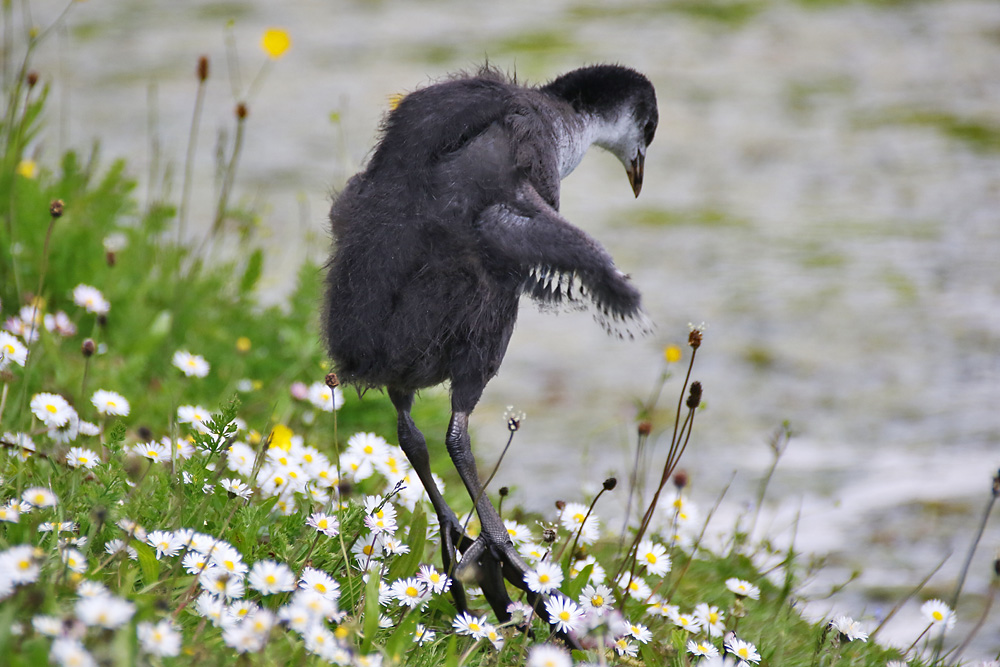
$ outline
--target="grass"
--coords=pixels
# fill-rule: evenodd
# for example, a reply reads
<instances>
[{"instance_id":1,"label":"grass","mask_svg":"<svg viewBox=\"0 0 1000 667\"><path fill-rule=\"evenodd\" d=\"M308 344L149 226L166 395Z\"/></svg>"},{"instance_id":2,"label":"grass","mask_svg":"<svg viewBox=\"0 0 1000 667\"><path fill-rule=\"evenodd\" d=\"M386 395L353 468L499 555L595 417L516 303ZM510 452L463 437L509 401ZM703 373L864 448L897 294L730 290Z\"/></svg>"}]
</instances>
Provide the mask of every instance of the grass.
<instances>
[{"instance_id":1,"label":"grass","mask_svg":"<svg viewBox=\"0 0 1000 667\"><path fill-rule=\"evenodd\" d=\"M138 205L126 164L68 152L57 165L31 165L25 149L45 131L39 121L47 90L28 80L30 48L18 80L8 87L0 176L0 302L7 331L0 377L0 653L11 667L45 664L160 665L468 665L577 664L718 665L689 651L740 650L722 631L737 633L751 662L776 666L878 665L905 657L911 665L957 665L957 655L942 658L927 630L907 653L851 638L857 628L803 620L795 605L797 584L814 567L796 552L753 538L753 524L735 526L726 542L709 549L702 539L715 508L700 517L684 478L673 473L691 439L700 398L689 378L702 332L690 333L686 376L679 382L683 352L670 347L659 383L638 410L636 470L663 468L659 486L649 489L637 473L626 489L606 481L606 492L631 494L636 517L622 532L598 529L598 499L578 499L551 516L532 516L513 506L503 510L526 558L538 568L553 566L564 596L586 607L602 596L609 609L572 621L585 650L570 653L530 611L520 625L496 626L482 597L469 591L483 637L456 631L454 600L427 575L445 583L432 510L394 440L395 415L382 394L340 394L318 343L319 267L306 263L299 269L297 286L277 306L263 307L255 297L264 253L248 235L229 259L177 243L178 204ZM430 392L413 416L429 435L443 433L448 416L444 397ZM785 426L774 435L774 464L760 485L757 507L792 433ZM449 502L460 511L472 508L454 477L446 475ZM670 440L666 461L649 461L649 439ZM659 408L662 391L680 384L676 408ZM450 469L439 443L431 442L435 471ZM179 361L182 350L201 356L207 369ZM656 212L649 224L679 224L672 214ZM226 191L217 207L223 223L230 214ZM81 299L79 285L94 286L101 296ZM727 224L708 213L692 224ZM667 413L661 425L647 419Z\"/></svg>"}]
</instances>

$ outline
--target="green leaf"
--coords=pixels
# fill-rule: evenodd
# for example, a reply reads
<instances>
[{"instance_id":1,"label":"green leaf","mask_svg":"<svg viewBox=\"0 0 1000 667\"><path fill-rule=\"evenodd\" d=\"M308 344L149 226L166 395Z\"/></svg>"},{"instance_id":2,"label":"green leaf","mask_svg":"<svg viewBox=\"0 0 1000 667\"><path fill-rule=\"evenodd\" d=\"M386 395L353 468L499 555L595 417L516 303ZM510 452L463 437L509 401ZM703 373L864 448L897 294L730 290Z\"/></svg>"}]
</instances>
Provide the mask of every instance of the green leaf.
<instances>
[{"instance_id":1,"label":"green leaf","mask_svg":"<svg viewBox=\"0 0 1000 667\"><path fill-rule=\"evenodd\" d=\"M131 545L137 550L139 564L142 571L144 584L149 585L158 581L161 566L155 555L155 551L148 545L137 540L132 540Z\"/></svg>"},{"instance_id":2,"label":"green leaf","mask_svg":"<svg viewBox=\"0 0 1000 667\"><path fill-rule=\"evenodd\" d=\"M369 577L365 590L365 600L363 626L364 639L361 649L362 653L366 654L370 652L375 633L377 633L380 610L378 599L380 577L373 572Z\"/></svg>"},{"instance_id":3,"label":"green leaf","mask_svg":"<svg viewBox=\"0 0 1000 667\"><path fill-rule=\"evenodd\" d=\"M390 568L389 579L393 580L412 576L416 573L423 558L426 543L427 517L422 507L418 505L412 517L408 534L410 551L395 561Z\"/></svg>"},{"instance_id":4,"label":"green leaf","mask_svg":"<svg viewBox=\"0 0 1000 667\"><path fill-rule=\"evenodd\" d=\"M413 644L416 627L419 618L419 614L411 612L406 614L386 644L385 649L385 653L395 661L400 662L404 651Z\"/></svg>"},{"instance_id":5,"label":"green leaf","mask_svg":"<svg viewBox=\"0 0 1000 667\"><path fill-rule=\"evenodd\" d=\"M588 582L594 568L594 564L588 564L571 582L564 587L564 592L570 599L575 600L578 598L582 590Z\"/></svg>"},{"instance_id":6,"label":"green leaf","mask_svg":"<svg viewBox=\"0 0 1000 667\"><path fill-rule=\"evenodd\" d=\"M251 254L247 262L247 264L241 279L239 288L241 293L246 294L252 291L256 285L262 273L263 257L263 253L261 249L257 247Z\"/></svg>"}]
</instances>

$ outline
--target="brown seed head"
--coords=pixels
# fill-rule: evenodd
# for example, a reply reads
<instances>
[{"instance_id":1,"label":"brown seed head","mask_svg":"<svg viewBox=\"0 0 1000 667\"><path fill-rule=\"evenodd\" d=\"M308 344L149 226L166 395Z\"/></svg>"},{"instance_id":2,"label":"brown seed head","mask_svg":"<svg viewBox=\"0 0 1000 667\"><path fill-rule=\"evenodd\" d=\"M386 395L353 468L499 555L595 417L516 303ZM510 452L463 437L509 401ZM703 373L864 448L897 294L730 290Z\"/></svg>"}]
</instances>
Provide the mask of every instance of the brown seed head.
<instances>
[{"instance_id":1,"label":"brown seed head","mask_svg":"<svg viewBox=\"0 0 1000 667\"><path fill-rule=\"evenodd\" d=\"M676 472L673 477L673 483L678 490L685 488L688 484L689 480L689 476L686 470L681 469Z\"/></svg>"},{"instance_id":2,"label":"brown seed head","mask_svg":"<svg viewBox=\"0 0 1000 667\"><path fill-rule=\"evenodd\" d=\"M235 112L237 118L241 120L245 119L248 115L248 108L245 102L240 102L237 106Z\"/></svg>"},{"instance_id":3,"label":"brown seed head","mask_svg":"<svg viewBox=\"0 0 1000 667\"><path fill-rule=\"evenodd\" d=\"M553 528L549 527L544 529L542 535L543 542L550 544L556 541L557 535L557 531Z\"/></svg>"},{"instance_id":4,"label":"brown seed head","mask_svg":"<svg viewBox=\"0 0 1000 667\"><path fill-rule=\"evenodd\" d=\"M509 488L506 486L502 486L498 491L500 497L506 497L509 493Z\"/></svg>"},{"instance_id":5,"label":"brown seed head","mask_svg":"<svg viewBox=\"0 0 1000 667\"><path fill-rule=\"evenodd\" d=\"M26 78L26 83L29 89L33 88L37 84L39 77L38 73L33 70L27 73Z\"/></svg>"},{"instance_id":6,"label":"brown seed head","mask_svg":"<svg viewBox=\"0 0 1000 667\"><path fill-rule=\"evenodd\" d=\"M688 398L686 402L687 407L691 409L695 409L700 405L702 394L702 384L696 381L691 384Z\"/></svg>"},{"instance_id":7,"label":"brown seed head","mask_svg":"<svg viewBox=\"0 0 1000 667\"><path fill-rule=\"evenodd\" d=\"M200 82L204 82L208 78L209 72L209 61L206 55L199 56L197 67L197 76Z\"/></svg>"},{"instance_id":8,"label":"brown seed head","mask_svg":"<svg viewBox=\"0 0 1000 667\"><path fill-rule=\"evenodd\" d=\"M96 345L93 339L88 338L83 341L81 348L81 351L84 357L87 358L91 357L96 351Z\"/></svg>"},{"instance_id":9,"label":"brown seed head","mask_svg":"<svg viewBox=\"0 0 1000 667\"><path fill-rule=\"evenodd\" d=\"M330 389L335 388L340 385L337 375L333 372L329 372L325 377L325 383Z\"/></svg>"},{"instance_id":10,"label":"brown seed head","mask_svg":"<svg viewBox=\"0 0 1000 667\"><path fill-rule=\"evenodd\" d=\"M114 267L116 263L116 253L113 251L106 251L106 262L109 267Z\"/></svg>"},{"instance_id":11,"label":"brown seed head","mask_svg":"<svg viewBox=\"0 0 1000 667\"><path fill-rule=\"evenodd\" d=\"M51 202L49 210L52 218L58 218L62 216L64 211L64 203L61 199L56 199Z\"/></svg>"},{"instance_id":12,"label":"brown seed head","mask_svg":"<svg viewBox=\"0 0 1000 667\"><path fill-rule=\"evenodd\" d=\"M556 500L555 502L555 506L559 511L563 511L565 508L565 501L561 500Z\"/></svg>"},{"instance_id":13,"label":"brown seed head","mask_svg":"<svg viewBox=\"0 0 1000 667\"><path fill-rule=\"evenodd\" d=\"M617 484L617 479L614 477L609 477L604 481L603 486L604 490L609 491L613 490Z\"/></svg>"},{"instance_id":14,"label":"brown seed head","mask_svg":"<svg viewBox=\"0 0 1000 667\"><path fill-rule=\"evenodd\" d=\"M689 333L688 343L691 348L697 350L700 346L702 341L703 335L702 331L700 329L694 328Z\"/></svg>"},{"instance_id":15,"label":"brown seed head","mask_svg":"<svg viewBox=\"0 0 1000 667\"><path fill-rule=\"evenodd\" d=\"M106 314L99 314L96 319L97 324L101 327L106 327L108 322Z\"/></svg>"},{"instance_id":16,"label":"brown seed head","mask_svg":"<svg viewBox=\"0 0 1000 667\"><path fill-rule=\"evenodd\" d=\"M137 433L139 439L144 442L147 442L153 439L153 434L151 429L147 426L143 425L138 428Z\"/></svg>"},{"instance_id":17,"label":"brown seed head","mask_svg":"<svg viewBox=\"0 0 1000 667\"><path fill-rule=\"evenodd\" d=\"M638 423L637 428L638 434L641 436L647 436L651 433L652 427L652 423L648 420L643 420Z\"/></svg>"}]
</instances>

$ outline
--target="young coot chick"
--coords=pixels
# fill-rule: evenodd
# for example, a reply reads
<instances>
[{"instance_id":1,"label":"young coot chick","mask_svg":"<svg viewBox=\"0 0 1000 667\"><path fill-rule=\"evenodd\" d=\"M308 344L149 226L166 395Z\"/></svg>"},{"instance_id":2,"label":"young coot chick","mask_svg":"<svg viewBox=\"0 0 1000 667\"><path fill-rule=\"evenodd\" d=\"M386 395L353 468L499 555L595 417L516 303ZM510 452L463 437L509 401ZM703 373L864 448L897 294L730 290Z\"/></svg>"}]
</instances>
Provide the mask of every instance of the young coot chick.
<instances>
[{"instance_id":1,"label":"young coot chick","mask_svg":"<svg viewBox=\"0 0 1000 667\"><path fill-rule=\"evenodd\" d=\"M398 441L428 493L440 521L444 567L450 571L461 551L453 592L460 611L466 609L461 580L476 579L501 622L509 618L504 578L526 591L524 576L530 569L516 551L499 516L482 489L469 442L468 420L488 381L497 373L515 325L521 293L548 304L589 297L607 328L643 321L639 294L598 242L559 215L559 182L576 167L591 144L609 150L622 162L636 197L642 187L644 158L659 121L654 90L648 79L633 69L615 65L597 65L574 70L541 87L522 86L489 67L409 93L385 119L381 137L366 168L350 180L330 210L336 248L329 264L323 322L326 342L340 379L361 388L384 387L398 412ZM475 542L468 537L432 480L425 440L409 415L416 390L450 381L452 417L446 436L446 447L475 504L483 530Z\"/></svg>"}]
</instances>

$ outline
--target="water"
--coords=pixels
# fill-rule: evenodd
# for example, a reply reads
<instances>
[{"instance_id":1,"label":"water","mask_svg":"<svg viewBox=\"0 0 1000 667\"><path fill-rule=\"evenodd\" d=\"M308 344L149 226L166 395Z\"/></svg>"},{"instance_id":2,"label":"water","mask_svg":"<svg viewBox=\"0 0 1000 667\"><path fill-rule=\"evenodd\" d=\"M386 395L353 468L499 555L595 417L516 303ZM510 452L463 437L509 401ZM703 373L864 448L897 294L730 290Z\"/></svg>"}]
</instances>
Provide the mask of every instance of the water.
<instances>
[{"instance_id":1,"label":"water","mask_svg":"<svg viewBox=\"0 0 1000 667\"><path fill-rule=\"evenodd\" d=\"M584 63L618 61L645 71L658 87L662 124L649 155L643 195L633 202L622 167L607 154L592 153L563 184L563 214L602 240L642 290L657 332L635 343L608 339L584 312L551 316L526 305L502 372L491 384L474 419L480 460L492 461L505 436L501 415L509 403L529 413L512 455L494 483L512 485L518 502L545 511L555 498L575 499L613 473L624 479L631 457L635 397L645 397L660 373L663 344L685 341L688 322L709 324L694 376L705 384L707 404L683 464L692 474L694 498L707 510L735 470L738 474L712 530L728 531L770 464L769 434L785 419L797 433L775 476L758 531L828 555L830 565L809 590L817 594L861 567L863 576L834 599L812 604L810 613L878 614L880 587L911 587L949 552L954 554L931 584L947 597L1000 461L1000 270L1000 155L989 136L1000 124L1000 8L994 2L830 3L818 9L775 0L745 17L727 13L724 21L667 9L670 3L488 2L329 3L302 1L291 3L87 3L73 7L67 32L39 52L38 67L54 89L63 132L51 133L41 149L51 159L62 146L85 147L98 136L107 155L128 156L134 169L149 173L150 82L155 82L156 135L164 155L179 170L189 127L197 55L208 54L212 62L192 227L203 226L212 212L215 134L232 126L233 93L226 77L225 22L232 17L244 88L264 61L256 43L265 26L288 28L293 49L273 66L253 99L236 197L263 202L271 256L266 289L277 296L288 283L287 265L325 252L324 216L331 192L363 163L388 96L489 58L524 79L538 82ZM993 521L965 586L970 596L959 614L970 628L1000 537ZM921 628L912 603L884 637L905 645ZM1000 651L995 620L981 633L977 656ZM41 2L31 8L39 23L63 6ZM986 134L962 128L955 119L985 123ZM675 400L675 380L664 393L664 408Z\"/></svg>"}]
</instances>

